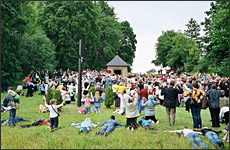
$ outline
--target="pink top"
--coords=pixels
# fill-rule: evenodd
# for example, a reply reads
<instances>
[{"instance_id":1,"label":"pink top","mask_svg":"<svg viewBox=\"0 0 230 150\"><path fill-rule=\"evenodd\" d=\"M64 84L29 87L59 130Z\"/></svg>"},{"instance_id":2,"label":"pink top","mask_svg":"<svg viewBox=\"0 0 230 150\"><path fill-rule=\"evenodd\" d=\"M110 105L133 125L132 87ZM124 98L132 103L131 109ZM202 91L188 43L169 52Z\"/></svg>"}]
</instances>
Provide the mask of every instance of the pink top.
<instances>
[{"instance_id":1,"label":"pink top","mask_svg":"<svg viewBox=\"0 0 230 150\"><path fill-rule=\"evenodd\" d=\"M81 101L85 101L85 106L90 106L91 102L95 101L94 100L88 99L84 99Z\"/></svg>"},{"instance_id":2,"label":"pink top","mask_svg":"<svg viewBox=\"0 0 230 150\"><path fill-rule=\"evenodd\" d=\"M61 90L62 101L63 99L64 101L65 96L67 91Z\"/></svg>"}]
</instances>

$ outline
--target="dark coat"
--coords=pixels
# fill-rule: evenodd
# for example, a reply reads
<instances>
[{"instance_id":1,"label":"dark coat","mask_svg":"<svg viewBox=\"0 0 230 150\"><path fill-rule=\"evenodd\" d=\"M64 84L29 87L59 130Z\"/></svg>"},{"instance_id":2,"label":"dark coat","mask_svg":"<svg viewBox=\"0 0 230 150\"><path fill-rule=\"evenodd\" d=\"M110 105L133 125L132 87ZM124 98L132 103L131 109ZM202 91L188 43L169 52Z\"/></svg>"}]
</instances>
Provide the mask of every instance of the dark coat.
<instances>
[{"instance_id":1,"label":"dark coat","mask_svg":"<svg viewBox=\"0 0 230 150\"><path fill-rule=\"evenodd\" d=\"M208 90L206 93L207 96L209 100L209 108L220 108L220 104L219 101L220 97L224 97L224 94L221 92L217 90Z\"/></svg>"},{"instance_id":2,"label":"dark coat","mask_svg":"<svg viewBox=\"0 0 230 150\"><path fill-rule=\"evenodd\" d=\"M163 88L161 92L161 95L164 95L164 106L168 108L175 108L179 105L178 100L178 94L182 94L183 92L182 88L181 87L177 87L179 88L179 90L176 88L168 87L170 88Z\"/></svg>"}]
</instances>

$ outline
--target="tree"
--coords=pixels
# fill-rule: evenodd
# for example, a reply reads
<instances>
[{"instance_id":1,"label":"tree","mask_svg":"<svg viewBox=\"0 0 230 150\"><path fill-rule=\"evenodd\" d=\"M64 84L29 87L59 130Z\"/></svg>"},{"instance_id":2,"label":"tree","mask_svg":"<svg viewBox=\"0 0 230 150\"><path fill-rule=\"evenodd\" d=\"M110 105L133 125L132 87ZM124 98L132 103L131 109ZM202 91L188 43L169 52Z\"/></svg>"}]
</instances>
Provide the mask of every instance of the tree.
<instances>
[{"instance_id":1,"label":"tree","mask_svg":"<svg viewBox=\"0 0 230 150\"><path fill-rule=\"evenodd\" d=\"M92 91L93 96L94 94L95 96L96 90L94 87L90 87L88 91L88 92L90 95Z\"/></svg>"},{"instance_id":2,"label":"tree","mask_svg":"<svg viewBox=\"0 0 230 150\"><path fill-rule=\"evenodd\" d=\"M112 106L114 102L114 95L113 91L111 87L106 87L105 96L105 105L107 108L111 108L109 107Z\"/></svg>"},{"instance_id":3,"label":"tree","mask_svg":"<svg viewBox=\"0 0 230 150\"><path fill-rule=\"evenodd\" d=\"M208 63L209 61L209 70L214 70L211 68L215 68L215 73L219 73L217 74L222 75L228 76L229 74L229 22L229 2L225 1L216 1L218 2L213 2L212 1L210 10L205 12L207 16L206 18L205 16L205 21L200 24L205 26L204 27L205 36L202 38L203 46L206 52L205 59Z\"/></svg>"},{"instance_id":4,"label":"tree","mask_svg":"<svg viewBox=\"0 0 230 150\"><path fill-rule=\"evenodd\" d=\"M57 101L57 103L58 105L62 103L63 100L62 99L61 92L57 90L54 90L54 94L53 95L54 99L58 100Z\"/></svg>"},{"instance_id":5,"label":"tree","mask_svg":"<svg viewBox=\"0 0 230 150\"><path fill-rule=\"evenodd\" d=\"M135 56L136 47L137 39L136 41L136 36L133 31L134 30L130 27L130 23L128 21L124 21L122 22L121 23L121 27L122 33L123 35L121 41L120 39L121 44L121 47L119 52L119 56L126 62L131 66L132 66L133 60ZM130 71L130 68L129 69Z\"/></svg>"},{"instance_id":6,"label":"tree","mask_svg":"<svg viewBox=\"0 0 230 150\"><path fill-rule=\"evenodd\" d=\"M47 91L46 100L49 104L49 101L53 99L54 98L54 94L52 89L49 87L48 87Z\"/></svg>"},{"instance_id":7,"label":"tree","mask_svg":"<svg viewBox=\"0 0 230 150\"><path fill-rule=\"evenodd\" d=\"M156 72L156 70L154 69L149 69L151 70L147 71L147 74L152 74Z\"/></svg>"},{"instance_id":8,"label":"tree","mask_svg":"<svg viewBox=\"0 0 230 150\"><path fill-rule=\"evenodd\" d=\"M151 62L158 66L161 65L164 67L168 66L167 65L168 57L167 55L170 50L172 47L173 37L177 35L179 33L174 32L174 30L170 30L170 31L163 32L165 31L163 31L161 36L157 38L156 48L157 52L156 50L157 59L156 59Z\"/></svg>"},{"instance_id":9,"label":"tree","mask_svg":"<svg viewBox=\"0 0 230 150\"><path fill-rule=\"evenodd\" d=\"M200 30L201 30L200 26L197 22L197 21L192 18L190 19L188 24L186 24L187 28L187 30L185 30L185 33L187 33L187 36L192 39L196 42L200 51L201 51L201 46L202 48L201 43Z\"/></svg>"},{"instance_id":10,"label":"tree","mask_svg":"<svg viewBox=\"0 0 230 150\"><path fill-rule=\"evenodd\" d=\"M1 1L1 81L4 78L8 77L10 85L13 81L18 80L23 77L22 76L22 70L21 65L23 62L23 60L19 58L22 56L20 55L19 45L26 28L25 28L28 21L23 15L22 12L22 7L26 6L28 2L24 2L20 1L16 2L8 1Z\"/></svg>"}]
</instances>

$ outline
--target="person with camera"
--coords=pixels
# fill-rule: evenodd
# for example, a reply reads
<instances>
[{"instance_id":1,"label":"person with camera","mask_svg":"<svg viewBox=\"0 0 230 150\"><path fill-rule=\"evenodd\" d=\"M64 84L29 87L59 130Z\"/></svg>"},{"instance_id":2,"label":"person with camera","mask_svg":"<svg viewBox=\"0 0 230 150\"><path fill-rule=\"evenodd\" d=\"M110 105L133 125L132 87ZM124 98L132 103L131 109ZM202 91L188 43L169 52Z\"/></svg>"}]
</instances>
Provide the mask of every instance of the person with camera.
<instances>
[{"instance_id":1,"label":"person with camera","mask_svg":"<svg viewBox=\"0 0 230 150\"><path fill-rule=\"evenodd\" d=\"M163 86L163 88L161 92L161 95L164 95L164 102L163 106L167 107L166 108L166 111L168 123L170 126L174 126L175 122L176 107L177 107L179 103L178 100L178 94L182 94L183 92L182 88L181 88L178 83L177 85L176 83L176 88L174 88L174 84L175 84L173 81L171 81L168 88L165 86ZM172 124L170 121L170 114L172 110Z\"/></svg>"},{"instance_id":2,"label":"person with camera","mask_svg":"<svg viewBox=\"0 0 230 150\"><path fill-rule=\"evenodd\" d=\"M200 96L202 95L204 98L206 95L202 88L203 88L203 85L201 89L199 89L199 86L197 82L195 81L193 81L192 86L193 84L193 89L188 92L189 93L184 94L185 97L190 96L192 101L195 103L191 105L191 108L193 120L193 128L201 128L202 126L202 122L200 114L201 108L201 100Z\"/></svg>"},{"instance_id":3,"label":"person with camera","mask_svg":"<svg viewBox=\"0 0 230 150\"><path fill-rule=\"evenodd\" d=\"M124 90L122 91L123 99L122 97L123 102L126 107L126 119L127 117L126 126L127 130L128 130L132 129L130 130L132 131L137 128L137 117L139 117L140 116L138 110L138 95L135 90L132 90L129 96L126 92L126 90Z\"/></svg>"}]
</instances>

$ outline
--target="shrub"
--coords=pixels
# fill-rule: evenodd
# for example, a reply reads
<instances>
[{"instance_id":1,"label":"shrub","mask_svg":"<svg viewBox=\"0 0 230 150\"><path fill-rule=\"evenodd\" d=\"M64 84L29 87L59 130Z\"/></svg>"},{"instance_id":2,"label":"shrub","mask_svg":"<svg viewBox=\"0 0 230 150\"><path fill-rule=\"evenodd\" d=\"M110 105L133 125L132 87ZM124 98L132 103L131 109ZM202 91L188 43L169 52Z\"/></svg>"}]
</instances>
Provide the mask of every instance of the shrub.
<instances>
[{"instance_id":1,"label":"shrub","mask_svg":"<svg viewBox=\"0 0 230 150\"><path fill-rule=\"evenodd\" d=\"M91 97L91 91L93 95L95 95L96 91L96 89L94 87L90 87L88 91L88 93Z\"/></svg>"},{"instance_id":2,"label":"shrub","mask_svg":"<svg viewBox=\"0 0 230 150\"><path fill-rule=\"evenodd\" d=\"M106 107L109 108L111 107L109 106L112 106L114 102L114 94L112 88L113 87L106 87L105 97L105 101L104 102Z\"/></svg>"},{"instance_id":3,"label":"shrub","mask_svg":"<svg viewBox=\"0 0 230 150\"><path fill-rule=\"evenodd\" d=\"M52 99L53 99L54 96L53 91L49 86L47 90L46 101L48 102Z\"/></svg>"},{"instance_id":4,"label":"shrub","mask_svg":"<svg viewBox=\"0 0 230 150\"><path fill-rule=\"evenodd\" d=\"M62 103L63 100L62 99L61 92L57 90L54 90L53 98L57 100L57 103L58 105Z\"/></svg>"}]
</instances>

